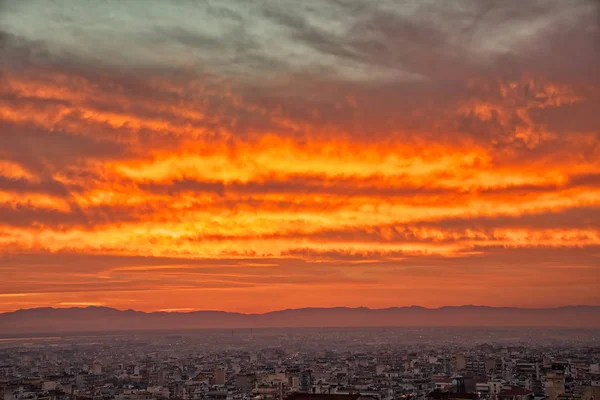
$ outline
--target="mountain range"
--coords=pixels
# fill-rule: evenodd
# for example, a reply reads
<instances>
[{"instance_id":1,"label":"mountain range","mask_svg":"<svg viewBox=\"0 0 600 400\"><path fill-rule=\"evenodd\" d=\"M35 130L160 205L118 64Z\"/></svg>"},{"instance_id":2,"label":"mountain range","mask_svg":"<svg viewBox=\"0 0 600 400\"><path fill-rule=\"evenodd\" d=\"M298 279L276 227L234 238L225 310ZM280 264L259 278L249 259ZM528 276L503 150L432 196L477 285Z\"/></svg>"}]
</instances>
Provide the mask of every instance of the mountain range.
<instances>
[{"instance_id":1,"label":"mountain range","mask_svg":"<svg viewBox=\"0 0 600 400\"><path fill-rule=\"evenodd\" d=\"M364 327L387 326L529 326L600 327L600 306L571 306L539 309L478 306L448 306L437 308L427 308L416 306L379 309L338 307L332 308L312 308L290 309L259 314L248 314L219 311L165 312L147 312L91 306L83 308L40 308L24 309L0 314L0 334L54 333L61 332L99 332L141 330L164 330L187 329L295 327Z\"/></svg>"}]
</instances>

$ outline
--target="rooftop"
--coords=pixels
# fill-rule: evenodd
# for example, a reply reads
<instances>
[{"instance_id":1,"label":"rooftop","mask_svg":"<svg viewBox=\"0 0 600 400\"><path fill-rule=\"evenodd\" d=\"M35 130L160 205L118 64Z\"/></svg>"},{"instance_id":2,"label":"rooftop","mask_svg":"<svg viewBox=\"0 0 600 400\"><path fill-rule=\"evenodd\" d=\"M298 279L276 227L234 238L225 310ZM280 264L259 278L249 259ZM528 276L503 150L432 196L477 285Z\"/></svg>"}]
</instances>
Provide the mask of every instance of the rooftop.
<instances>
[{"instance_id":1,"label":"rooftop","mask_svg":"<svg viewBox=\"0 0 600 400\"><path fill-rule=\"evenodd\" d=\"M505 396L525 396L533 394L533 392L532 391L521 387L515 386L514 386L509 389L505 389L501 390L498 394L498 397Z\"/></svg>"},{"instance_id":2,"label":"rooftop","mask_svg":"<svg viewBox=\"0 0 600 400\"><path fill-rule=\"evenodd\" d=\"M463 400L474 400L479 398L478 394L474 393L463 393L449 392L436 390L431 392L427 395L427 399L442 400L460 399Z\"/></svg>"}]
</instances>

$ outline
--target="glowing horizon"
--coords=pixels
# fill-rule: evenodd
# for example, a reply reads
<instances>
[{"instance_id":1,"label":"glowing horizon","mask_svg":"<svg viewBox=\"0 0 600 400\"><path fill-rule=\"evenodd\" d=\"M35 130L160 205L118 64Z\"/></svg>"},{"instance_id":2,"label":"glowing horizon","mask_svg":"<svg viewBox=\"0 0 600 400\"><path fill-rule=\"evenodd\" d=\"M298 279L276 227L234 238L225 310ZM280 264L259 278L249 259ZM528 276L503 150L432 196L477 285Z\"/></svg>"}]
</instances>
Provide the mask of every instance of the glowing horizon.
<instances>
[{"instance_id":1,"label":"glowing horizon","mask_svg":"<svg viewBox=\"0 0 600 400\"><path fill-rule=\"evenodd\" d=\"M343 306L381 308L415 304L426 307L472 304L542 308L578 304L600 304L600 40L600 19L595 2L579 0L567 6L557 1L507 2L485 9L476 1L452 4L383 1L371 4L322 2L245 4L223 0L218 6L198 3L83 1L74 6L53 2L12 0L0 6L0 174L0 312L32 307L83 304L148 311L204 309L251 312L290 308Z\"/></svg>"}]
</instances>

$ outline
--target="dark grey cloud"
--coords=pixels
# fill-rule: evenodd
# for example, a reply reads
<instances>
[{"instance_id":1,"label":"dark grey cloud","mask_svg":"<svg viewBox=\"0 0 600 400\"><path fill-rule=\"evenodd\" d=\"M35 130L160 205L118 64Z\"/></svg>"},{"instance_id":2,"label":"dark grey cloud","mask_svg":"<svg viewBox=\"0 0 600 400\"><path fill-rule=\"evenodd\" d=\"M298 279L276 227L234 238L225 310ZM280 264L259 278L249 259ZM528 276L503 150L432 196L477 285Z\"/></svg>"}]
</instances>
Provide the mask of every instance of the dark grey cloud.
<instances>
[{"instance_id":1,"label":"dark grey cloud","mask_svg":"<svg viewBox=\"0 0 600 400\"><path fill-rule=\"evenodd\" d=\"M14 204L0 204L0 226L9 226L30 229L36 229L47 228L58 231L76 228L92 230L111 224L143 221L148 219L148 215L153 215L160 207L166 205L161 203L143 204L130 206L122 205L104 205L82 208L72 197L71 192L67 198L69 209L57 209L38 206L28 201L26 195L23 200Z\"/></svg>"},{"instance_id":2,"label":"dark grey cloud","mask_svg":"<svg viewBox=\"0 0 600 400\"><path fill-rule=\"evenodd\" d=\"M600 92L597 92L585 100L580 102L553 107L540 108L531 110L530 114L535 124L539 125L545 129L564 135L569 135L581 133L588 134L597 134L600 126L600 113L596 110L600 109Z\"/></svg>"},{"instance_id":3,"label":"dark grey cloud","mask_svg":"<svg viewBox=\"0 0 600 400\"><path fill-rule=\"evenodd\" d=\"M591 206L587 207L568 208L555 211L550 211L531 213L524 213L520 215L510 216L489 216L447 218L420 222L414 225L421 226L436 227L442 229L453 229L464 230L464 229L488 231L494 229L510 229L515 228L530 229L542 231L546 229L586 229L597 230L600 225L600 208Z\"/></svg>"},{"instance_id":4,"label":"dark grey cloud","mask_svg":"<svg viewBox=\"0 0 600 400\"><path fill-rule=\"evenodd\" d=\"M123 156L127 150L117 142L89 136L57 130L49 131L34 125L12 123L5 120L0 120L0 159L13 161L37 173L51 172L74 163L83 163L93 158L110 159L115 159Z\"/></svg>"},{"instance_id":5,"label":"dark grey cloud","mask_svg":"<svg viewBox=\"0 0 600 400\"><path fill-rule=\"evenodd\" d=\"M210 182L206 182L190 179L180 179L182 180L177 180L164 184L152 183L140 184L138 188L156 193L173 195L184 192L201 193L211 193L219 195L223 195L225 190L225 184L218 181Z\"/></svg>"},{"instance_id":6,"label":"dark grey cloud","mask_svg":"<svg viewBox=\"0 0 600 400\"><path fill-rule=\"evenodd\" d=\"M558 32L576 39L577 50L588 50L595 31L595 2L582 0L566 3L554 0L518 1L472 1L457 3L394 1L368 2L351 1L337 2L307 1L301 3L273 1L254 3L231 1L215 3L184 1L173 3L149 0L143 1L66 2L20 1L6 1L0 21L0 28L18 37L45 43L48 52L58 58L76 57L105 65L156 68L202 68L240 76L268 78L274 75L304 73L351 81L414 80L449 77L468 66L488 68L498 63L499 57L512 60L551 55L555 49L544 40ZM565 56L561 68L578 64ZM561 50L570 51L564 41L557 44Z\"/></svg>"},{"instance_id":7,"label":"dark grey cloud","mask_svg":"<svg viewBox=\"0 0 600 400\"><path fill-rule=\"evenodd\" d=\"M0 225L25 228L38 228L50 226L54 228L79 226L83 226L87 225L88 221L84 213L78 210L66 211L44 208L37 208L32 205L24 203L14 205L0 204Z\"/></svg>"},{"instance_id":8,"label":"dark grey cloud","mask_svg":"<svg viewBox=\"0 0 600 400\"><path fill-rule=\"evenodd\" d=\"M22 194L29 194L33 193L38 194L46 194L51 196L64 197L70 197L70 189L68 188L62 183L55 180L50 180L39 182L35 182L22 178L12 178L0 176L0 191L11 192ZM83 189L80 186L79 189Z\"/></svg>"},{"instance_id":9,"label":"dark grey cloud","mask_svg":"<svg viewBox=\"0 0 600 400\"><path fill-rule=\"evenodd\" d=\"M574 174L563 184L529 184L476 188L443 186L437 185L434 178L429 178L435 182L423 182L420 186L407 178L404 182L401 177L393 181L383 176L373 176L363 177L339 175L334 177L322 175L293 175L282 178L272 177L265 177L260 180L251 180L246 182L234 181L225 183L220 181L205 181L189 178L160 183L155 182L138 184L139 188L150 193L167 194L186 193L212 193L221 196L228 194L245 196L262 195L271 193L286 194L328 195L352 197L397 198L409 199L418 196L422 198L429 196L450 195L456 203L462 198L471 200L474 195L481 199L490 198L494 196L505 196L552 193L562 190L578 188L597 188L600 184L600 174ZM445 171L438 171L440 178L444 175Z\"/></svg>"}]
</instances>

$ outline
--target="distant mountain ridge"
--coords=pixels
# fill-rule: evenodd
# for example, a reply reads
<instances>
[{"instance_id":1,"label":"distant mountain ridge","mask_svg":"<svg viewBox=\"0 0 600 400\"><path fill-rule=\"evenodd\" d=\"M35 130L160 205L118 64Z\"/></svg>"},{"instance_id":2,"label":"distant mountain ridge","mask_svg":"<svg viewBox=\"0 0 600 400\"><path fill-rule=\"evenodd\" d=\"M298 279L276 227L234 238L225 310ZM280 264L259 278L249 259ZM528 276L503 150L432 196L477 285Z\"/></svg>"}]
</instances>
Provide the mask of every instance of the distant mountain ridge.
<instances>
[{"instance_id":1,"label":"distant mountain ridge","mask_svg":"<svg viewBox=\"0 0 600 400\"><path fill-rule=\"evenodd\" d=\"M122 310L106 307L39 308L25 309L0 314L0 334L8 334L68 332L100 332L138 330L201 329L228 328L311 327L438 326L527 326L600 327L600 306L570 306L540 309L507 307L466 306L446 306L438 308L427 308L418 306L372 309L364 307L352 308L347 307L290 309L257 314L249 314L219 311L159 312L147 312L131 310Z\"/></svg>"}]
</instances>

